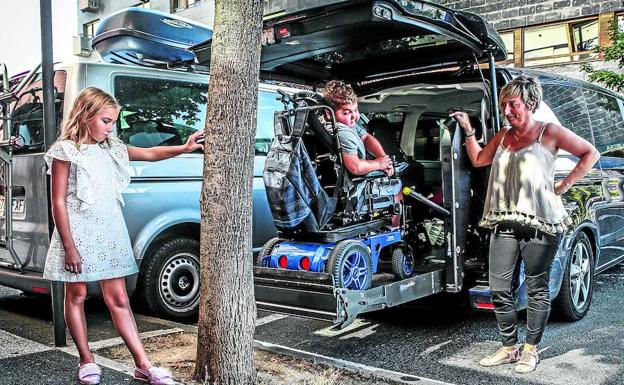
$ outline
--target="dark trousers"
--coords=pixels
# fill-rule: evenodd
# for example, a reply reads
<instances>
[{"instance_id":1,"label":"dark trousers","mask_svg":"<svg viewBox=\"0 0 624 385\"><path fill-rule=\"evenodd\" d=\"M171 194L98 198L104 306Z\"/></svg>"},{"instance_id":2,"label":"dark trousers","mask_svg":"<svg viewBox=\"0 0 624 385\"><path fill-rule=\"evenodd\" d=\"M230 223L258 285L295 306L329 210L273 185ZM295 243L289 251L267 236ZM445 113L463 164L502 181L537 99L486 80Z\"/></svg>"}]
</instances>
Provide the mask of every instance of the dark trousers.
<instances>
[{"instance_id":1,"label":"dark trousers","mask_svg":"<svg viewBox=\"0 0 624 385\"><path fill-rule=\"evenodd\" d=\"M514 298L515 285L517 281L520 258L524 263L528 296L527 325L526 343L536 345L540 342L550 311L549 279L551 266L560 237L556 235L551 235L527 226L505 222L498 225L491 235L489 254L489 282L493 300L494 308L502 341L504 346L513 346L518 342L517 331L518 318Z\"/></svg>"}]
</instances>

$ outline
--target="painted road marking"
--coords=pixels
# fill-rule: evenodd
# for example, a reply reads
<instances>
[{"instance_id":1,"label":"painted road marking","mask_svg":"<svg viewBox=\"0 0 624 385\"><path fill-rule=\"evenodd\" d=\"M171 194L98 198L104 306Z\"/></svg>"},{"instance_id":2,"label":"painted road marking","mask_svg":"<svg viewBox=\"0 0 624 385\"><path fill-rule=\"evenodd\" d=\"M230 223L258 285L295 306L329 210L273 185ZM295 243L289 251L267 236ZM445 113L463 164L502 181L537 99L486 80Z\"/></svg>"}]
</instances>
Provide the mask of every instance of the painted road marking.
<instances>
[{"instance_id":1,"label":"painted road marking","mask_svg":"<svg viewBox=\"0 0 624 385\"><path fill-rule=\"evenodd\" d=\"M446 345L452 342L452 340L448 340L448 341L443 342L432 346L424 350L420 355L421 356L425 356L430 354L440 349Z\"/></svg>"},{"instance_id":2,"label":"painted road marking","mask_svg":"<svg viewBox=\"0 0 624 385\"><path fill-rule=\"evenodd\" d=\"M256 327L270 323L276 321L286 318L289 315L275 313L261 318L258 318L255 323Z\"/></svg>"}]
</instances>

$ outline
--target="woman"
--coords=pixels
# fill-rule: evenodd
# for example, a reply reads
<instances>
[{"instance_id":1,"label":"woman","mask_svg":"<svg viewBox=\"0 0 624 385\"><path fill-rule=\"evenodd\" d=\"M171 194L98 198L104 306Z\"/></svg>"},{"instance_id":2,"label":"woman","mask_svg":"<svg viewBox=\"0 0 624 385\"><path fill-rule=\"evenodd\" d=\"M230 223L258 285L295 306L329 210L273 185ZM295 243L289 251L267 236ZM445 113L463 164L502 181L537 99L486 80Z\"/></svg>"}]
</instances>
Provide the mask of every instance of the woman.
<instances>
[{"instance_id":1,"label":"woman","mask_svg":"<svg viewBox=\"0 0 624 385\"><path fill-rule=\"evenodd\" d=\"M466 136L466 147L470 160L475 167L492 165L481 226L492 229L489 252L489 281L497 321L503 345L500 349L480 361L481 366L492 366L516 362L515 372L528 373L534 371L538 362L537 345L540 341L550 312L549 277L551 266L560 236L571 222L559 196L567 191L588 172L600 157L598 151L588 142L562 126L536 121L532 115L542 100L542 87L536 78L521 76L508 83L500 92L500 109L509 124L498 132L484 148L477 143L467 115L460 111L449 115L458 121ZM514 303L513 288L518 257L524 262L528 295L527 334L523 348L517 345L517 314ZM579 158L578 164L565 178L555 183L554 178L556 155L560 148Z\"/></svg>"}]
</instances>

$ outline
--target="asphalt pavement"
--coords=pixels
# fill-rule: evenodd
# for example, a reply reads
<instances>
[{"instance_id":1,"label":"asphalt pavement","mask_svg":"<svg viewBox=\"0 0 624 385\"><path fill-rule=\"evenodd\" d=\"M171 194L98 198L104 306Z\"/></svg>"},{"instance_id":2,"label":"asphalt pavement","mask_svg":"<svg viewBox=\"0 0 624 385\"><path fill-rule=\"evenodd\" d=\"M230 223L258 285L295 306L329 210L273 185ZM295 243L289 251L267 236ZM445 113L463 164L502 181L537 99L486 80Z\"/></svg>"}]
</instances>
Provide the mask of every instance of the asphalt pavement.
<instances>
[{"instance_id":1,"label":"asphalt pavement","mask_svg":"<svg viewBox=\"0 0 624 385\"><path fill-rule=\"evenodd\" d=\"M624 385L624 263L596 277L594 297L589 314L582 320L572 323L558 321L554 317L549 323L540 348L541 363L535 373L524 375L514 373L512 364L489 369L480 367L477 361L500 346L493 314L470 311L449 297L442 295L404 307L388 309L367 315L343 330L336 330L326 322L259 311L255 337L257 347L337 366L379 374L387 378L402 379L404 383L468 385L486 384L507 385ZM71 348L61 350L53 348L52 321L49 298L26 295L0 286L0 384L76 384L77 358ZM107 311L101 300L93 299L86 303L90 340L96 347L119 342ZM136 315L139 331L144 336L177 328L193 328L193 325L181 325L143 315ZM140 384L130 377L130 368L103 360L104 384ZM524 322L519 335L524 335Z\"/></svg>"}]
</instances>

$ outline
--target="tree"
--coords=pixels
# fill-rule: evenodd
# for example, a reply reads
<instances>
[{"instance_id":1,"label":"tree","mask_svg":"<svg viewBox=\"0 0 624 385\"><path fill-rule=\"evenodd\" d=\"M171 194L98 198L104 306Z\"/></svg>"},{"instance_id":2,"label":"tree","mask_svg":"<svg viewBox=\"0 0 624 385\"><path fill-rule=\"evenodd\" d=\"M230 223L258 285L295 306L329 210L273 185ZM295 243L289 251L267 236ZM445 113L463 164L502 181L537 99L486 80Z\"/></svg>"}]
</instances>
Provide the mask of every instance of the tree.
<instances>
[{"instance_id":1,"label":"tree","mask_svg":"<svg viewBox=\"0 0 624 385\"><path fill-rule=\"evenodd\" d=\"M588 80L601 83L610 88L620 92L624 91L624 75L621 71L624 67L624 32L618 26L617 20L614 20L609 28L610 34L610 39L614 44L607 46L600 46L596 48L596 52L604 54L604 61L616 61L620 71L616 72L607 70L595 70L590 64L585 64L582 66L582 70L590 75Z\"/></svg>"},{"instance_id":2,"label":"tree","mask_svg":"<svg viewBox=\"0 0 624 385\"><path fill-rule=\"evenodd\" d=\"M252 229L252 193L254 145L257 110L257 99L261 41L263 0L215 0L215 19L211 52L211 70L205 132L204 178L201 196L201 234L200 239L201 279L198 331L197 358L194 375L196 379L219 385L250 385L256 382L253 343L253 336L256 313L253 290L251 233Z\"/></svg>"}]
</instances>

